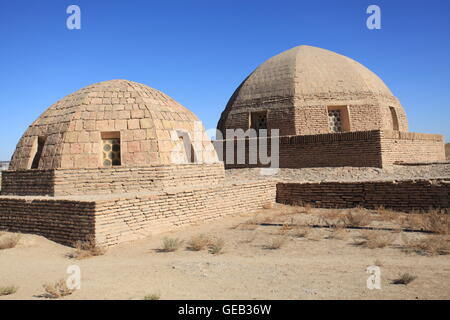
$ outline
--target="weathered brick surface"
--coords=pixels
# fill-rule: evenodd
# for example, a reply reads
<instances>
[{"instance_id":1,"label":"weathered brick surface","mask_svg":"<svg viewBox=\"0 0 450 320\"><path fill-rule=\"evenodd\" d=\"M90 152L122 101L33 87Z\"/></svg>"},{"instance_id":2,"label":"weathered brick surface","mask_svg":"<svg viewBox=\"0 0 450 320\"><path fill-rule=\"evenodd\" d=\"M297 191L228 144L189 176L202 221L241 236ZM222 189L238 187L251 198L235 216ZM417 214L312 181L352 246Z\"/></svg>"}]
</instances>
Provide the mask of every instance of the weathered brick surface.
<instances>
[{"instance_id":1,"label":"weathered brick surface","mask_svg":"<svg viewBox=\"0 0 450 320\"><path fill-rule=\"evenodd\" d=\"M380 206L406 212L414 210L427 210L431 208L450 208L450 181L435 179L433 180L374 181L362 182L333 182L311 183L277 183L277 202L294 205L304 204L309 203L317 207L332 208L350 208L358 206L362 206L368 208L376 208Z\"/></svg>"},{"instance_id":2,"label":"weathered brick surface","mask_svg":"<svg viewBox=\"0 0 450 320\"><path fill-rule=\"evenodd\" d=\"M425 134L384 130L374 130L370 131L362 131L326 134L288 136L279 137L279 168L332 167L350 166L357 167L387 167L396 162L429 162L445 160L443 136L439 135ZM259 139L253 138L231 141L231 146L228 150L227 141L213 141L220 159L224 161L226 168L258 167L263 166L259 161L255 164L251 164L249 154L258 155ZM268 153L271 154L271 142L269 137L267 144ZM235 159L229 163L227 159L231 159L233 153ZM238 153L244 155L239 158L241 163L238 163ZM234 147L234 153L229 151Z\"/></svg>"},{"instance_id":3,"label":"weathered brick surface","mask_svg":"<svg viewBox=\"0 0 450 320\"><path fill-rule=\"evenodd\" d=\"M67 245L73 245L76 240L86 240L95 233L95 201L81 201L46 198L12 197L0 196L0 230L6 230L11 232L30 233L44 236L51 240Z\"/></svg>"},{"instance_id":4,"label":"weathered brick surface","mask_svg":"<svg viewBox=\"0 0 450 320\"><path fill-rule=\"evenodd\" d=\"M38 234L60 243L73 246L74 241L87 239L88 236L94 236L99 243L106 245L111 245L144 237L156 232L166 231L184 225L191 224L234 214L250 213L266 204L275 202L276 188L274 182L243 182L208 186L171 189L165 191L130 194L120 194L96 196L49 197L0 196L0 230Z\"/></svg>"},{"instance_id":5,"label":"weathered brick surface","mask_svg":"<svg viewBox=\"0 0 450 320\"><path fill-rule=\"evenodd\" d=\"M181 186L202 185L206 183L214 185L224 180L224 169L221 163L207 165L203 164L194 164L163 166L96 168L92 169L62 169L40 170L5 171L2 177L2 188L1 193L5 195L71 195L117 193L134 192L138 191L162 189L170 187Z\"/></svg>"}]
</instances>

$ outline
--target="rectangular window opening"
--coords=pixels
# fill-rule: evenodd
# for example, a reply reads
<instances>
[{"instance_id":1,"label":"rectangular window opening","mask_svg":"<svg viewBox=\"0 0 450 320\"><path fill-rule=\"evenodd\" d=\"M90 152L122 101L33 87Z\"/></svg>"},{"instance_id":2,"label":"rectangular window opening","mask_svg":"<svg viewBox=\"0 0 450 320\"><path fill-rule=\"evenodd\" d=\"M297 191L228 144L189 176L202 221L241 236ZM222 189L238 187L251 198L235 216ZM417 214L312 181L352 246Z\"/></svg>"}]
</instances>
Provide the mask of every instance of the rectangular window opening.
<instances>
[{"instance_id":1,"label":"rectangular window opening","mask_svg":"<svg viewBox=\"0 0 450 320\"><path fill-rule=\"evenodd\" d=\"M267 130L268 129L267 118L267 112L251 112L250 115L250 128L256 130L257 134L258 136L259 134L259 130L263 129Z\"/></svg>"},{"instance_id":2,"label":"rectangular window opening","mask_svg":"<svg viewBox=\"0 0 450 320\"><path fill-rule=\"evenodd\" d=\"M102 155L101 160L102 158L102 164L104 167L121 166L121 149L120 136L120 132L102 132L101 135L102 142L101 147L102 145L102 152L101 150Z\"/></svg>"},{"instance_id":3,"label":"rectangular window opening","mask_svg":"<svg viewBox=\"0 0 450 320\"><path fill-rule=\"evenodd\" d=\"M348 108L345 106L329 106L327 109L328 114L328 118L329 128L332 133L334 133L350 131L350 126L348 112Z\"/></svg>"}]
</instances>

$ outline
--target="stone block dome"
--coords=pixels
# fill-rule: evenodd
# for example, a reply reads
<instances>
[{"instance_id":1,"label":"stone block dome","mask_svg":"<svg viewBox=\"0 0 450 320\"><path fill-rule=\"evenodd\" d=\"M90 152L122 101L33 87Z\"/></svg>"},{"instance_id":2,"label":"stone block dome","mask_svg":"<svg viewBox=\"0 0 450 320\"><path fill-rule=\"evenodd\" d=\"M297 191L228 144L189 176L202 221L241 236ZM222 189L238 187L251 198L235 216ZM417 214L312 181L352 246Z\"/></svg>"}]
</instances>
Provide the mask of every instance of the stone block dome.
<instances>
[{"instance_id":1,"label":"stone block dome","mask_svg":"<svg viewBox=\"0 0 450 320\"><path fill-rule=\"evenodd\" d=\"M101 167L122 166L168 165L176 163L214 163L218 161L214 148L206 134L201 123L193 113L162 92L142 84L125 80L111 80L90 85L67 96L52 105L35 121L28 128L20 140L12 157L10 170L44 169L95 168Z\"/></svg>"},{"instance_id":2,"label":"stone block dome","mask_svg":"<svg viewBox=\"0 0 450 320\"><path fill-rule=\"evenodd\" d=\"M245 130L249 128L260 129L280 129L280 135L302 135L350 131L360 131L384 129L407 131L408 127L406 116L401 104L379 77L361 64L345 56L320 48L304 45L293 48L275 56L263 63L244 80L231 97L218 123L218 130L241 128Z\"/></svg>"}]
</instances>

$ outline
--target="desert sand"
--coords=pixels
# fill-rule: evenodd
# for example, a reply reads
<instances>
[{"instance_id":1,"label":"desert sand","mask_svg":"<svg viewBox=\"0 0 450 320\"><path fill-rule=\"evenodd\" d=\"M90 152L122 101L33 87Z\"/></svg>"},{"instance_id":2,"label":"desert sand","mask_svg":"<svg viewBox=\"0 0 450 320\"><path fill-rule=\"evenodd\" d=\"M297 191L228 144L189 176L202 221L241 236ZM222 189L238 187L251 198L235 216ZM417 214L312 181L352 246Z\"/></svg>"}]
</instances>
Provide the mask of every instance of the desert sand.
<instances>
[{"instance_id":1,"label":"desert sand","mask_svg":"<svg viewBox=\"0 0 450 320\"><path fill-rule=\"evenodd\" d=\"M385 247L371 249L357 243L358 235L365 230L350 228L303 227L308 230L305 236L298 236L290 225L321 224L319 216L330 217L347 214L349 210L302 208L277 205L273 208L263 209L255 215L244 214L207 222L108 248L104 255L78 260L66 256L75 249L57 244L37 235L22 235L18 244L13 248L0 250L0 287L13 285L19 288L16 293L0 297L0 299L45 299L43 284L52 283L67 277L66 270L69 265L78 265L81 269L81 289L59 299L141 299L152 294L164 299L450 299L450 255L426 255L404 250L403 238L431 236L417 232L399 232L397 223L384 218L375 212L369 213L374 217L369 226L387 227L388 231L371 231L389 233L394 240ZM223 253L211 254L207 249L195 252L185 248L192 237L201 234L223 239L224 243ZM366 271L367 266L379 265L381 270L381 289L368 290L366 283L369 275ZM168 237L184 240L183 244L176 252L161 252L163 239ZM408 273L418 278L407 285L391 284L402 273ZM276 250L267 247L281 238L283 244ZM7 232L0 237L8 237Z\"/></svg>"}]
</instances>

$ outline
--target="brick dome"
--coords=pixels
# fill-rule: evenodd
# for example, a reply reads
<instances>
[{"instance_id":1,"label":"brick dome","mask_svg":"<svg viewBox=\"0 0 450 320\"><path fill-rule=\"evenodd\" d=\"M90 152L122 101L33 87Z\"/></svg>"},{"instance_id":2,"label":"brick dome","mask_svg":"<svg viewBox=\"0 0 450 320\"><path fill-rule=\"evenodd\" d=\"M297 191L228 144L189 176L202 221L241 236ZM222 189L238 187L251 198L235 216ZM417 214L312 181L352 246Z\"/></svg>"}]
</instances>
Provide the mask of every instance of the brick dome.
<instances>
[{"instance_id":1,"label":"brick dome","mask_svg":"<svg viewBox=\"0 0 450 320\"><path fill-rule=\"evenodd\" d=\"M244 80L231 97L218 123L218 129L237 128L246 129L253 126L280 129L280 135L295 135L325 133L337 131L359 131L379 129L390 129L407 131L407 122L405 113L398 100L379 77L361 64L345 56L320 48L308 46L298 46L275 56L263 63ZM340 127L333 127L333 115L346 123L339 123Z\"/></svg>"},{"instance_id":2,"label":"brick dome","mask_svg":"<svg viewBox=\"0 0 450 320\"><path fill-rule=\"evenodd\" d=\"M63 98L48 108L27 130L20 140L13 155L10 170L34 169L81 168L109 167L117 165L126 166L165 165L184 162L188 163L217 162L217 156L198 119L193 113L160 91L135 82L124 80L111 80L90 85ZM190 143L193 153L187 156L186 142Z\"/></svg>"}]
</instances>

